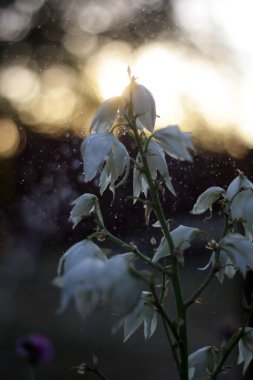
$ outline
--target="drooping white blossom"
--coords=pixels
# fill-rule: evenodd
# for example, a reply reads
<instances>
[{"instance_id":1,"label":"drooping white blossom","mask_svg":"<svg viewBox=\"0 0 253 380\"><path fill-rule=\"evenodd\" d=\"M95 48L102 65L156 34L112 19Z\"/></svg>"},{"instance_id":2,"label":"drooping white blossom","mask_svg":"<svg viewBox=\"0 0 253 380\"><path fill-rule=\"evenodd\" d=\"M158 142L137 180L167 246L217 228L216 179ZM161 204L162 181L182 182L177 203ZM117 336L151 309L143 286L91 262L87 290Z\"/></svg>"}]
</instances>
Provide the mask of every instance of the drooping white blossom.
<instances>
[{"instance_id":1,"label":"drooping white blossom","mask_svg":"<svg viewBox=\"0 0 253 380\"><path fill-rule=\"evenodd\" d=\"M121 101L121 97L117 96L119 97L113 97L103 102L98 108L95 114L91 123L90 132L93 133L109 132L112 127L117 116L118 111Z\"/></svg>"},{"instance_id":2,"label":"drooping white blossom","mask_svg":"<svg viewBox=\"0 0 253 380\"><path fill-rule=\"evenodd\" d=\"M132 79L131 83L127 86L122 95L122 102L120 112L123 116L125 115L131 118L132 116L135 118L137 127L142 130L146 128L148 131L153 132L156 118L156 109L155 102L153 96L149 90L144 86L139 84L134 80ZM129 115L131 106L132 108L133 115Z\"/></svg>"},{"instance_id":3,"label":"drooping white blossom","mask_svg":"<svg viewBox=\"0 0 253 380\"><path fill-rule=\"evenodd\" d=\"M252 240L253 238L253 191L252 189L248 189L240 192L234 197L230 207L231 213L231 215L234 219L241 220L242 223L244 227L246 235Z\"/></svg>"},{"instance_id":4,"label":"drooping white blossom","mask_svg":"<svg viewBox=\"0 0 253 380\"><path fill-rule=\"evenodd\" d=\"M102 291L99 280L103 273L105 265L105 261L101 260L102 259L88 257L77 264L79 265L74 265L72 269L68 270L60 279L63 281L59 282L56 278L55 284L62 287L62 292L60 306L58 311L61 312L65 311L71 300L74 299L77 310L84 318L88 316L102 300Z\"/></svg>"},{"instance_id":5,"label":"drooping white blossom","mask_svg":"<svg viewBox=\"0 0 253 380\"><path fill-rule=\"evenodd\" d=\"M149 143L146 155L147 162L152 179L152 180L156 180L158 172L159 173L166 187L170 190L172 194L176 195L170 178L166 161L164 153L160 146L155 142L151 140ZM134 168L133 175L133 193L134 197L138 197L142 191L147 198L148 187L149 188L147 180L145 176L139 167L142 167L142 162L140 153L138 153L136 160L137 164Z\"/></svg>"},{"instance_id":6,"label":"drooping white blossom","mask_svg":"<svg viewBox=\"0 0 253 380\"><path fill-rule=\"evenodd\" d=\"M211 378L210 374L213 369L214 369L215 365L217 362L218 355L218 351L216 347L214 346L207 346L200 349L199 349L191 354L188 359L189 367L189 380L210 380Z\"/></svg>"},{"instance_id":7,"label":"drooping white blossom","mask_svg":"<svg viewBox=\"0 0 253 380\"><path fill-rule=\"evenodd\" d=\"M244 333L242 337L239 341L239 351L238 364L244 363L243 368L243 375L244 375L249 365L253 358L253 328L251 327L247 327L244 329Z\"/></svg>"},{"instance_id":8,"label":"drooping white blossom","mask_svg":"<svg viewBox=\"0 0 253 380\"><path fill-rule=\"evenodd\" d=\"M134 255L131 253L115 255L109 261L99 248L94 244L85 240L83 246L79 243L75 245L69 250L65 254L60 261L58 271L59 276L54 280L54 284L62 289L61 304L60 302L59 312L63 312L67 307L73 298L78 311L83 317L87 317L94 309L98 305L105 306L118 317L122 318L131 312L138 305L141 295L141 290L142 282L130 272L129 267L130 263L133 262Z\"/></svg>"},{"instance_id":9,"label":"drooping white blossom","mask_svg":"<svg viewBox=\"0 0 253 380\"><path fill-rule=\"evenodd\" d=\"M225 196L230 202L236 194L241 190L245 190L245 189L249 188L253 189L253 184L246 176L241 173L230 183L230 184L227 189Z\"/></svg>"},{"instance_id":10,"label":"drooping white blossom","mask_svg":"<svg viewBox=\"0 0 253 380\"><path fill-rule=\"evenodd\" d=\"M180 160L184 160L192 162L192 158L188 150L194 150L194 147L192 143L191 137L191 133L187 132L182 132L177 125L172 125L159 129L155 130L153 134L154 138L162 148L166 154L176 159Z\"/></svg>"},{"instance_id":11,"label":"drooping white blossom","mask_svg":"<svg viewBox=\"0 0 253 380\"><path fill-rule=\"evenodd\" d=\"M121 317L126 315L131 312L135 308L139 301L141 294L142 289L141 288L142 284L140 280L131 273L129 269L129 257L122 255L115 255L107 262L105 266L103 275L100 279L100 285L103 290L103 300L105 305L110 308L112 312L116 314L116 316Z\"/></svg>"},{"instance_id":12,"label":"drooping white blossom","mask_svg":"<svg viewBox=\"0 0 253 380\"><path fill-rule=\"evenodd\" d=\"M157 314L153 306L153 296L150 292L142 291L140 301L133 311L125 317L124 322L124 342L144 323L144 335L145 339L150 338L153 334L156 328L157 324Z\"/></svg>"},{"instance_id":13,"label":"drooping white blossom","mask_svg":"<svg viewBox=\"0 0 253 380\"><path fill-rule=\"evenodd\" d=\"M225 237L220 241L219 246L221 250L230 260L234 267L239 269L243 276L245 277L246 273L249 268L253 271L253 243L249 239L242 235L238 233L231 233Z\"/></svg>"},{"instance_id":14,"label":"drooping white blossom","mask_svg":"<svg viewBox=\"0 0 253 380\"><path fill-rule=\"evenodd\" d=\"M192 214L201 214L208 210L212 211L212 205L224 194L225 190L220 187L210 187L201 194L198 198L191 211Z\"/></svg>"},{"instance_id":15,"label":"drooping white blossom","mask_svg":"<svg viewBox=\"0 0 253 380\"><path fill-rule=\"evenodd\" d=\"M177 255L181 256L181 260L183 256L183 251L188 248L190 247L190 242L195 238L201 234L201 231L197 228L189 227L181 225L175 229L171 232L171 236L174 246L175 252L178 252ZM160 259L170 255L171 254L169 246L166 239L162 238L160 243L153 258L154 263Z\"/></svg>"},{"instance_id":16,"label":"drooping white blossom","mask_svg":"<svg viewBox=\"0 0 253 380\"><path fill-rule=\"evenodd\" d=\"M62 271L64 273L72 269L82 261L88 258L94 258L99 259L103 261L107 261L107 258L98 246L90 240L85 239L71 246L61 258L59 262L58 269L58 275L61 275Z\"/></svg>"},{"instance_id":17,"label":"drooping white blossom","mask_svg":"<svg viewBox=\"0 0 253 380\"><path fill-rule=\"evenodd\" d=\"M97 198L94 194L86 193L74 200L71 204L74 205L74 206L71 211L69 220L73 223L73 228L75 228L82 219L90 215L94 210L95 202L99 200Z\"/></svg>"},{"instance_id":18,"label":"drooping white blossom","mask_svg":"<svg viewBox=\"0 0 253 380\"><path fill-rule=\"evenodd\" d=\"M230 258L229 258L222 250L219 255L219 264L220 268L215 274L215 275L220 283L223 283L225 274L229 279L233 279L233 278L236 272L236 269ZM210 265L213 269L216 265L215 256L215 252L213 252L210 259L208 263L205 267L201 268L197 268L200 270L206 270Z\"/></svg>"},{"instance_id":19,"label":"drooping white blossom","mask_svg":"<svg viewBox=\"0 0 253 380\"><path fill-rule=\"evenodd\" d=\"M100 176L99 185L101 195L104 191L109 185L110 190L114 193L115 185L116 181L125 174L128 174L130 158L125 147L112 133L103 132L101 133L93 134L87 137L83 142L81 146L81 151L84 167L84 178L85 182L91 181L98 173Z\"/></svg>"}]
</instances>

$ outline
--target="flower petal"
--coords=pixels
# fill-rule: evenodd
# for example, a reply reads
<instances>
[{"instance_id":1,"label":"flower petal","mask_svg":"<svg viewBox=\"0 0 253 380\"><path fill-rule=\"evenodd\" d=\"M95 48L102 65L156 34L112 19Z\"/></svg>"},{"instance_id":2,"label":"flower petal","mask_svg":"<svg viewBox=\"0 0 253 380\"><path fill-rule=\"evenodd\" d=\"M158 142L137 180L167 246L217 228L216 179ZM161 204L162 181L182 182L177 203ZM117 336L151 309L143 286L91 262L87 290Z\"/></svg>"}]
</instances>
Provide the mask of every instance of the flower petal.
<instances>
[{"instance_id":1,"label":"flower petal","mask_svg":"<svg viewBox=\"0 0 253 380\"><path fill-rule=\"evenodd\" d=\"M128 87L127 86L122 95L123 102L121 108L121 112L124 116L125 113L128 117L132 117L129 114L129 108L130 102L132 99L133 116L136 117L136 122L137 126L141 129L145 128L151 132L153 132L154 127L156 118L156 109L155 102L153 96L149 90L144 86L139 84L132 80Z\"/></svg>"},{"instance_id":2,"label":"flower petal","mask_svg":"<svg viewBox=\"0 0 253 380\"><path fill-rule=\"evenodd\" d=\"M165 152L172 157L181 160L186 160L191 162L192 158L188 150L193 148L193 144L192 144L189 132L182 132L177 125L167 126L167 127L156 130L153 134L156 140Z\"/></svg>"},{"instance_id":3,"label":"flower petal","mask_svg":"<svg viewBox=\"0 0 253 380\"><path fill-rule=\"evenodd\" d=\"M77 227L76 226L83 218L88 216L93 212L94 208L95 202L97 198L94 194L86 193L74 200L71 204L74 205L74 206L71 211L69 220L73 223L73 228Z\"/></svg>"},{"instance_id":4,"label":"flower petal","mask_svg":"<svg viewBox=\"0 0 253 380\"><path fill-rule=\"evenodd\" d=\"M101 104L98 108L93 119L91 124L90 131L91 133L95 133L108 132L111 128L116 118L119 107L121 101L121 97L112 97Z\"/></svg>"},{"instance_id":5,"label":"flower petal","mask_svg":"<svg viewBox=\"0 0 253 380\"><path fill-rule=\"evenodd\" d=\"M212 209L212 205L218 200L225 191L220 187L210 187L201 194L198 198L191 211L192 214L199 214L204 213L207 209L211 210Z\"/></svg>"}]
</instances>

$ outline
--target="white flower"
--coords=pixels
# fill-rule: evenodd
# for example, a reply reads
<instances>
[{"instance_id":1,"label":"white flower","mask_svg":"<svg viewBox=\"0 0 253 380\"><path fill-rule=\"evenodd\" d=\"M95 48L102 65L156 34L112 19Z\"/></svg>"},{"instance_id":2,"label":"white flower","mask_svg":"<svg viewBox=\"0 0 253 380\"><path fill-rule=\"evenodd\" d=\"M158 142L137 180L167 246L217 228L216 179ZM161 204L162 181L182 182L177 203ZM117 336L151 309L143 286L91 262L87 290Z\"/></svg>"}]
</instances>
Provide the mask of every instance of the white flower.
<instances>
[{"instance_id":1,"label":"white flower","mask_svg":"<svg viewBox=\"0 0 253 380\"><path fill-rule=\"evenodd\" d=\"M61 286L59 281L55 281L55 284L62 287L62 293L60 306L58 311L63 312L67 307L72 298L74 298L77 310L84 318L87 317L102 300L102 291L99 280L103 273L105 265L105 261L95 258L88 257L77 264L79 265L74 265L72 269L68 270L61 279Z\"/></svg>"},{"instance_id":2,"label":"white flower","mask_svg":"<svg viewBox=\"0 0 253 380\"><path fill-rule=\"evenodd\" d=\"M84 167L84 176L85 182L90 182L99 172L100 176L99 186L101 195L108 186L114 194L115 184L117 179L125 174L125 177L116 186L124 182L125 178L128 174L130 161L128 153L126 149L112 133L102 132L103 133L93 134L87 137L83 142L81 147L81 151Z\"/></svg>"},{"instance_id":3,"label":"white flower","mask_svg":"<svg viewBox=\"0 0 253 380\"><path fill-rule=\"evenodd\" d=\"M191 134L188 132L182 132L177 125L168 126L157 130L153 133L155 139L166 153L172 157L181 160L186 160L191 162L192 158L188 150L188 149L195 150L191 140Z\"/></svg>"},{"instance_id":4,"label":"white flower","mask_svg":"<svg viewBox=\"0 0 253 380\"><path fill-rule=\"evenodd\" d=\"M233 279L234 276L236 272L236 270L230 258L222 251L221 251L219 256L219 260L220 270L215 273L215 274L217 278L220 283L223 283L225 274L229 279ZM200 270L206 270L210 265L214 268L216 266L215 257L215 252L213 252L210 259L208 263L205 267L201 268L197 268Z\"/></svg>"},{"instance_id":5,"label":"white flower","mask_svg":"<svg viewBox=\"0 0 253 380\"><path fill-rule=\"evenodd\" d=\"M228 200L231 201L236 194L241 190L248 188L249 188L253 189L253 183L245 176L241 173L230 183L230 184L228 187L225 195Z\"/></svg>"},{"instance_id":6,"label":"white flower","mask_svg":"<svg viewBox=\"0 0 253 380\"><path fill-rule=\"evenodd\" d=\"M149 143L146 155L148 165L152 179L155 180L157 177L157 173L158 171L168 189L172 192L172 194L176 195L170 179L168 169L163 150L161 148L157 143L151 140ZM137 156L136 161L138 165L134 167L133 176L133 193L134 197L139 197L140 193L143 192L147 198L147 194L149 187L145 175L139 170L138 166L142 166L142 162L140 152Z\"/></svg>"},{"instance_id":7,"label":"white flower","mask_svg":"<svg viewBox=\"0 0 253 380\"><path fill-rule=\"evenodd\" d=\"M92 121L90 129L91 133L109 132L115 121L121 100L121 97L112 97L101 104L98 108Z\"/></svg>"},{"instance_id":8,"label":"white flower","mask_svg":"<svg viewBox=\"0 0 253 380\"><path fill-rule=\"evenodd\" d=\"M156 328L157 324L157 314L153 306L153 295L149 292L143 291L140 300L138 304L132 312L125 317L124 322L124 342L144 323L144 335L145 339L150 338L153 334Z\"/></svg>"},{"instance_id":9,"label":"white flower","mask_svg":"<svg viewBox=\"0 0 253 380\"><path fill-rule=\"evenodd\" d=\"M246 327L244 331L244 335L242 337L239 341L239 351L238 364L240 364L244 361L243 370L243 375L244 375L253 357L253 328L249 327Z\"/></svg>"},{"instance_id":10,"label":"white flower","mask_svg":"<svg viewBox=\"0 0 253 380\"><path fill-rule=\"evenodd\" d=\"M238 193L234 198L230 206L231 212L232 217L235 219L241 220L245 230L246 235L252 240L253 236L253 193L252 189L248 189Z\"/></svg>"},{"instance_id":11,"label":"white flower","mask_svg":"<svg viewBox=\"0 0 253 380\"><path fill-rule=\"evenodd\" d=\"M245 277L247 269L249 268L253 271L253 243L249 239L242 235L238 233L231 233L222 239L219 244L221 250L230 260L234 267L238 268L244 277Z\"/></svg>"},{"instance_id":12,"label":"white flower","mask_svg":"<svg viewBox=\"0 0 253 380\"><path fill-rule=\"evenodd\" d=\"M74 206L71 211L69 220L73 223L73 228L75 228L78 223L85 217L89 216L94 210L95 202L98 201L97 197L93 194L86 193L74 200L71 204L74 205Z\"/></svg>"},{"instance_id":13,"label":"white flower","mask_svg":"<svg viewBox=\"0 0 253 380\"><path fill-rule=\"evenodd\" d=\"M103 261L107 261L106 257L101 250L96 244L89 240L85 239L75 244L67 250L61 258L59 262L58 269L58 276L63 272L65 273L77 265L82 261L88 258L95 258L99 259Z\"/></svg>"},{"instance_id":14,"label":"white flower","mask_svg":"<svg viewBox=\"0 0 253 380\"><path fill-rule=\"evenodd\" d=\"M177 250L178 254L176 255L183 256L183 251L188 248L190 247L190 242L200 234L201 232L198 228L194 228L181 225L174 229L171 233L171 237L173 241L174 245L175 253ZM170 255L171 254L170 249L167 242L163 237L161 241L153 258L154 263L155 262L162 258ZM181 258L182 261L182 256Z\"/></svg>"},{"instance_id":15,"label":"white flower","mask_svg":"<svg viewBox=\"0 0 253 380\"><path fill-rule=\"evenodd\" d=\"M110 307L113 313L120 317L124 316L129 313L135 308L139 301L141 293L141 281L131 274L129 270L129 263L128 265L129 258L128 256L120 255L115 255L109 260L107 262L104 269L103 274L100 278L100 286L103 290L103 296L104 304Z\"/></svg>"},{"instance_id":16,"label":"white flower","mask_svg":"<svg viewBox=\"0 0 253 380\"><path fill-rule=\"evenodd\" d=\"M211 212L212 209L212 205L222 196L222 194L226 191L220 187L210 187L201 194L200 195L195 203L191 212L193 214L200 214L205 212L208 208Z\"/></svg>"},{"instance_id":17,"label":"white flower","mask_svg":"<svg viewBox=\"0 0 253 380\"><path fill-rule=\"evenodd\" d=\"M145 87L137 83L132 79L131 83L127 86L122 95L122 103L121 107L120 112L123 116L125 115L131 118L132 115L129 115L130 103L132 100L132 109L133 115L136 119L136 124L139 129L143 129L145 128L152 133L154 128L156 117L156 108L154 99L150 91Z\"/></svg>"},{"instance_id":18,"label":"white flower","mask_svg":"<svg viewBox=\"0 0 253 380\"><path fill-rule=\"evenodd\" d=\"M217 357L218 357L217 353L218 351L216 347L214 346L207 346L200 349L199 349L191 354L188 359L189 367L189 380L210 380L211 378L210 374L212 370L213 370L217 361Z\"/></svg>"}]
</instances>

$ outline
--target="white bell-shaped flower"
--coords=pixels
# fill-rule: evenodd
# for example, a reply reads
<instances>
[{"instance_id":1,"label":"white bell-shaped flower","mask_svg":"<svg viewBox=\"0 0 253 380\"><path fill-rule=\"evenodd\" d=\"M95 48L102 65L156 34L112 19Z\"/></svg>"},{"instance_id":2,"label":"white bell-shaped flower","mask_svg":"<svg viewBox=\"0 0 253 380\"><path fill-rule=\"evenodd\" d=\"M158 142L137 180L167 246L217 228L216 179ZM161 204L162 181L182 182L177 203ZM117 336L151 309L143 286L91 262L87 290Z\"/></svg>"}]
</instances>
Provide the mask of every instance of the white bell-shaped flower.
<instances>
[{"instance_id":1,"label":"white bell-shaped flower","mask_svg":"<svg viewBox=\"0 0 253 380\"><path fill-rule=\"evenodd\" d=\"M58 275L64 274L68 271L72 269L82 261L88 258L95 258L99 259L103 261L107 261L107 258L101 250L96 244L89 240L85 239L75 244L67 250L61 258L59 262L58 269Z\"/></svg>"},{"instance_id":2,"label":"white bell-shaped flower","mask_svg":"<svg viewBox=\"0 0 253 380\"><path fill-rule=\"evenodd\" d=\"M117 116L118 111L121 100L121 97L113 97L103 102L98 108L92 121L90 129L90 132L93 133L109 132L112 127Z\"/></svg>"},{"instance_id":3,"label":"white bell-shaped flower","mask_svg":"<svg viewBox=\"0 0 253 380\"><path fill-rule=\"evenodd\" d=\"M246 176L241 173L230 183L230 184L227 189L225 196L230 202L236 194L241 190L245 190L245 189L249 188L253 189L253 184Z\"/></svg>"},{"instance_id":4,"label":"white bell-shaped flower","mask_svg":"<svg viewBox=\"0 0 253 380\"><path fill-rule=\"evenodd\" d=\"M235 266L233 264L230 258L222 251L221 250L219 257L219 263L220 269L215 274L215 275L220 283L223 283L225 274L229 279L233 279L233 278L236 272ZM215 256L215 252L213 252L210 259L208 263L205 267L201 268L197 268L200 270L206 270L210 265L213 269L216 265Z\"/></svg>"},{"instance_id":5,"label":"white bell-shaped flower","mask_svg":"<svg viewBox=\"0 0 253 380\"><path fill-rule=\"evenodd\" d=\"M133 116L135 118L137 127L142 130L146 128L148 130L152 133L154 128L156 117L156 109L155 102L153 96L149 90L145 87L137 83L132 79L131 83L127 86L122 95L122 102L120 110L121 115L130 118ZM133 115L129 114L130 107L132 104L132 109Z\"/></svg>"},{"instance_id":6,"label":"white bell-shaped flower","mask_svg":"<svg viewBox=\"0 0 253 380\"><path fill-rule=\"evenodd\" d=\"M214 368L218 358L218 351L216 347L214 346L207 346L200 349L199 349L191 354L188 359L189 367L189 380L210 380L211 378L210 374Z\"/></svg>"},{"instance_id":7,"label":"white bell-shaped flower","mask_svg":"<svg viewBox=\"0 0 253 380\"><path fill-rule=\"evenodd\" d=\"M192 158L188 150L189 149L194 150L194 147L192 143L191 136L190 132L182 132L177 125L171 125L154 131L153 135L155 139L162 148L164 152L174 158L181 160L192 161Z\"/></svg>"},{"instance_id":8,"label":"white bell-shaped flower","mask_svg":"<svg viewBox=\"0 0 253 380\"><path fill-rule=\"evenodd\" d=\"M244 227L246 235L252 240L253 238L253 189L248 189L240 192L234 197L230 207L232 217L235 219L241 220L242 223Z\"/></svg>"},{"instance_id":9,"label":"white bell-shaped flower","mask_svg":"<svg viewBox=\"0 0 253 380\"><path fill-rule=\"evenodd\" d=\"M103 300L105 305L109 306L109 307L113 313L120 317L124 316L131 312L135 308L139 301L141 294L141 281L132 274L129 269L128 256L120 255L115 255L109 260L107 262L104 269L103 274L100 278L100 286L103 290Z\"/></svg>"},{"instance_id":10,"label":"white bell-shaped flower","mask_svg":"<svg viewBox=\"0 0 253 380\"><path fill-rule=\"evenodd\" d=\"M144 323L144 335L145 339L150 338L153 334L156 328L157 324L157 313L153 306L154 301L153 296L150 292L143 291L140 300L138 304L132 312L128 314L124 320L124 342Z\"/></svg>"},{"instance_id":11,"label":"white bell-shaped flower","mask_svg":"<svg viewBox=\"0 0 253 380\"><path fill-rule=\"evenodd\" d=\"M181 225L174 229L171 233L171 237L174 244L174 248L176 253L177 253L179 261L183 262L183 251L188 248L190 247L190 242L195 238L201 234L201 231L197 228L189 227ZM171 254L169 246L165 238L162 238L160 243L153 258L154 263L160 259L170 255Z\"/></svg>"},{"instance_id":12,"label":"white bell-shaped flower","mask_svg":"<svg viewBox=\"0 0 253 380\"><path fill-rule=\"evenodd\" d=\"M74 206L71 211L69 220L73 223L73 228L75 228L82 219L90 215L94 210L95 202L99 200L97 198L94 194L86 193L74 200L71 204L74 205Z\"/></svg>"},{"instance_id":13,"label":"white bell-shaped flower","mask_svg":"<svg viewBox=\"0 0 253 380\"><path fill-rule=\"evenodd\" d=\"M146 155L147 162L152 179L156 181L157 173L159 173L166 187L170 190L173 195L176 195L170 178L166 161L164 153L160 146L155 142L151 140L149 143ZM140 153L136 157L137 166L134 167L133 176L133 193L134 197L138 197L142 191L147 198L148 187L149 188L146 178L139 168L139 166L142 166L142 162Z\"/></svg>"},{"instance_id":14,"label":"white bell-shaped flower","mask_svg":"<svg viewBox=\"0 0 253 380\"><path fill-rule=\"evenodd\" d=\"M195 203L191 212L193 214L201 214L208 210L212 211L212 205L224 194L225 190L220 187L210 187L201 194L200 195Z\"/></svg>"},{"instance_id":15,"label":"white bell-shaped flower","mask_svg":"<svg viewBox=\"0 0 253 380\"><path fill-rule=\"evenodd\" d=\"M62 279L61 283L55 280L55 284L62 287L62 293L60 306L58 311L63 312L67 307L72 299L74 299L78 312L85 318L92 312L97 305L101 303L102 299L102 289L99 281L103 273L105 265L105 261L101 260L102 259L88 257L80 262L71 269L67 271L65 275L60 279Z\"/></svg>"},{"instance_id":16,"label":"white bell-shaped flower","mask_svg":"<svg viewBox=\"0 0 253 380\"><path fill-rule=\"evenodd\" d=\"M219 246L221 250L230 260L234 267L239 269L245 278L247 269L253 270L253 243L249 239L242 235L238 233L231 233L225 237L220 241Z\"/></svg>"},{"instance_id":17,"label":"white bell-shaped flower","mask_svg":"<svg viewBox=\"0 0 253 380\"><path fill-rule=\"evenodd\" d=\"M124 182L125 179L128 174L130 161L128 153L124 145L111 133L103 132L104 133L93 134L87 137L83 142L81 147L81 151L84 167L84 176L85 182L90 182L98 173L100 176L99 186L101 195L105 190L109 186L110 190L114 193L115 187ZM115 182L124 175L125 174L124 178L115 186Z\"/></svg>"},{"instance_id":18,"label":"white bell-shaped flower","mask_svg":"<svg viewBox=\"0 0 253 380\"><path fill-rule=\"evenodd\" d=\"M239 341L239 351L238 364L240 364L244 362L243 369L243 375L244 375L249 365L253 358L253 328L247 326L244 330L244 334L240 340Z\"/></svg>"}]
</instances>

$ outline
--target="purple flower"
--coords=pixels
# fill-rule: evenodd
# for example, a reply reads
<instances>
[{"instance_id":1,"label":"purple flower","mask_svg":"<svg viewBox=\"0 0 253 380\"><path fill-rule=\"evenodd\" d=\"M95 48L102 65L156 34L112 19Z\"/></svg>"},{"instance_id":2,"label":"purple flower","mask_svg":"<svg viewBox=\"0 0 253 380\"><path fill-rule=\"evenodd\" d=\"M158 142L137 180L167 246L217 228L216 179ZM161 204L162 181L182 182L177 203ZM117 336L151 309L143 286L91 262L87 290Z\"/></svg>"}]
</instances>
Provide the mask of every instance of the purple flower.
<instances>
[{"instance_id":1,"label":"purple flower","mask_svg":"<svg viewBox=\"0 0 253 380\"><path fill-rule=\"evenodd\" d=\"M16 352L20 357L28 359L32 365L39 365L48 364L52 359L54 355L54 349L52 344L49 339L41 335L37 334L30 334L23 336L19 337L16 342Z\"/></svg>"}]
</instances>

